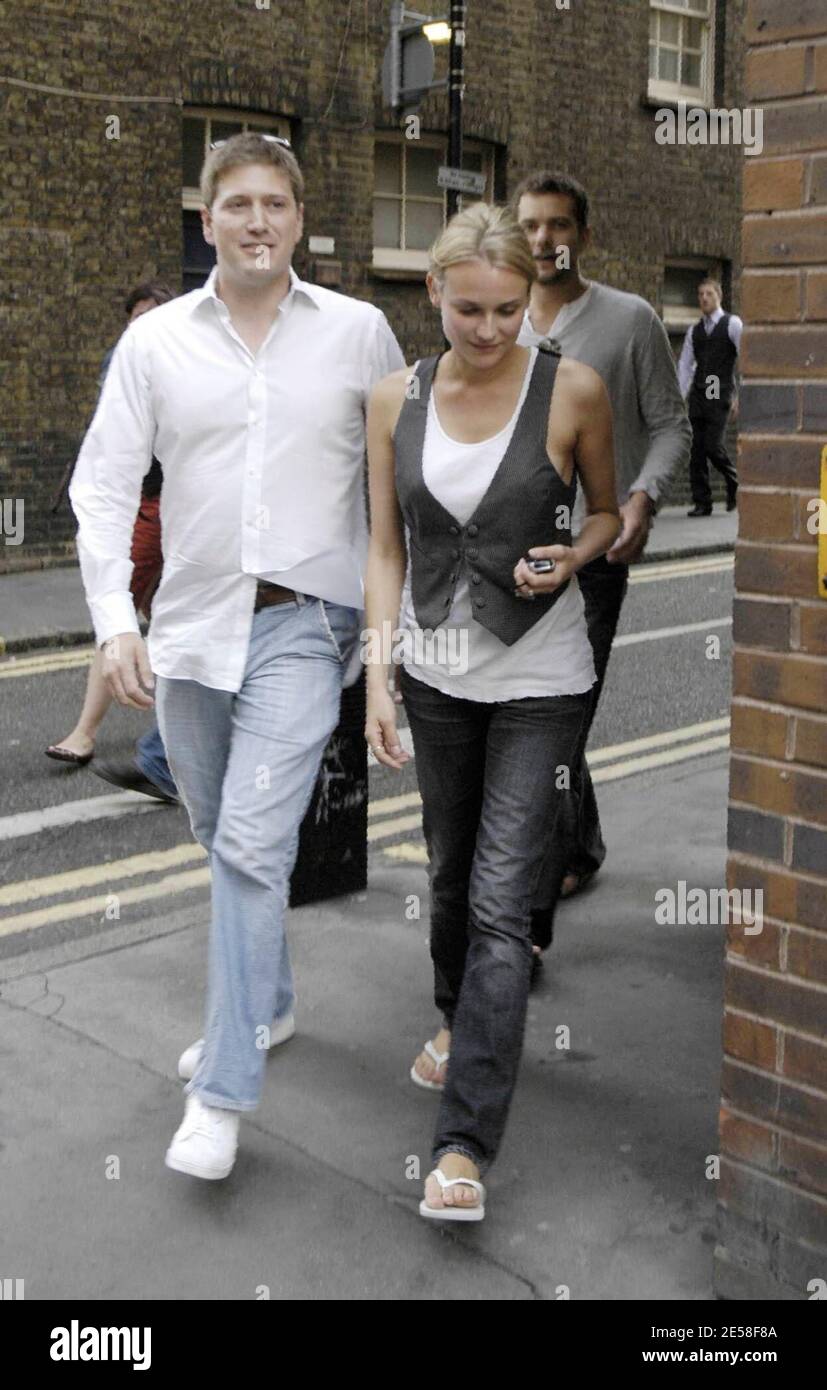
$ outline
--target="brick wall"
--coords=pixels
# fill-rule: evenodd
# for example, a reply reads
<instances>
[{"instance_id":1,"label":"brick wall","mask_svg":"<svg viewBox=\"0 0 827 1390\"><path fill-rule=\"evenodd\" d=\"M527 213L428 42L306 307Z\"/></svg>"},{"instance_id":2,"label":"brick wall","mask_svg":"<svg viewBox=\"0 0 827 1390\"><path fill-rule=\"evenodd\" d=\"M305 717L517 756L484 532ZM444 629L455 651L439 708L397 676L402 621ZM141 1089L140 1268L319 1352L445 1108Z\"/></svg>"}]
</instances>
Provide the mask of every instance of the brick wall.
<instances>
[{"instance_id":1,"label":"brick wall","mask_svg":"<svg viewBox=\"0 0 827 1390\"><path fill-rule=\"evenodd\" d=\"M727 1298L808 1299L807 1282L827 1278L827 598L817 598L816 536L808 531L808 502L818 496L820 453L827 435L827 14L823 0L749 0L747 11L746 99L764 108L764 154L748 161L744 185L743 308L748 325L743 343L740 448L739 537L736 554L735 644L728 886L764 890L765 926L758 936L729 928L725 1003L719 1244L716 1254L716 1291Z\"/></svg>"},{"instance_id":2,"label":"brick wall","mask_svg":"<svg viewBox=\"0 0 827 1390\"><path fill-rule=\"evenodd\" d=\"M271 0L267 9L247 0L0 0L0 75L13 80L0 82L0 339L0 494L26 501L25 545L0 547L0 569L70 556L74 524L67 508L54 517L48 507L64 466L74 456L94 402L100 360L123 327L123 293L139 279L157 276L179 287L182 253L180 186L182 109L189 105L226 107L288 117L308 180L308 231L335 237L343 291L375 301L386 311L410 360L440 345L439 327L421 284L378 280L372 272L373 135L392 123L379 95L378 71L388 32L389 0ZM645 296L660 308L664 262L676 256L731 260L738 311L740 151L727 147L659 146L654 139L654 107L646 102L649 0L572 0L569 11L545 0L469 0L465 132L496 146L500 198L532 167L551 164L575 173L593 193L594 246L585 273ZM719 103L741 105L743 0L728 0ZM446 131L446 96L437 93L421 109L423 132ZM120 140L107 140L104 122L114 112L121 120ZM306 257L298 256L297 270L313 274Z\"/></svg>"}]
</instances>

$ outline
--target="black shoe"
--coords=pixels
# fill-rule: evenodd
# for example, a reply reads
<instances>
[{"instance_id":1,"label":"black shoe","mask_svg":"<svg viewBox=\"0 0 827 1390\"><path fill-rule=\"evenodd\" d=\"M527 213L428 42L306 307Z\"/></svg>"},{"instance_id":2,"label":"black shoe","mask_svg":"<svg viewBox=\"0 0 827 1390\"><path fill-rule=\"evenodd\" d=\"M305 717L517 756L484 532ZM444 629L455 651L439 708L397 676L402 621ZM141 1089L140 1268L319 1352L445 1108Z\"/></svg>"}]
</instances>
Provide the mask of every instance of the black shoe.
<instances>
[{"instance_id":1,"label":"black shoe","mask_svg":"<svg viewBox=\"0 0 827 1390\"><path fill-rule=\"evenodd\" d=\"M736 509L737 505L736 493L733 493L727 496L726 507L726 511L730 512Z\"/></svg>"},{"instance_id":2,"label":"black shoe","mask_svg":"<svg viewBox=\"0 0 827 1390\"><path fill-rule=\"evenodd\" d=\"M123 789L137 792L170 804L179 804L179 798L171 796L146 777L135 762L119 764L101 762L95 759L90 765L91 771L104 780Z\"/></svg>"},{"instance_id":3,"label":"black shoe","mask_svg":"<svg viewBox=\"0 0 827 1390\"><path fill-rule=\"evenodd\" d=\"M687 515L692 518L710 516L712 512L712 506L706 507L696 504L692 509L688 511Z\"/></svg>"}]
</instances>

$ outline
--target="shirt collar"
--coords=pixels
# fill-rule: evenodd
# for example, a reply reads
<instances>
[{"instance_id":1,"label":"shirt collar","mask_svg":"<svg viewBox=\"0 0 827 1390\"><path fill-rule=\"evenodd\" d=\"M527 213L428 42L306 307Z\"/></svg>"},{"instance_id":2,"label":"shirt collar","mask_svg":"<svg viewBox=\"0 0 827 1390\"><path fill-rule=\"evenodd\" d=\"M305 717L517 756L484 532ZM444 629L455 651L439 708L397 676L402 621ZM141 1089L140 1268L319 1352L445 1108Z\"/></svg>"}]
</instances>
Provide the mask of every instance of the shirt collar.
<instances>
[{"instance_id":1,"label":"shirt collar","mask_svg":"<svg viewBox=\"0 0 827 1390\"><path fill-rule=\"evenodd\" d=\"M549 337L555 328L561 328L571 321L583 309L590 298L593 282L588 281L584 292L573 301L562 305L547 335L540 335L532 324L530 316L530 305L526 308L524 316L524 324L527 330L537 336Z\"/></svg>"},{"instance_id":2,"label":"shirt collar","mask_svg":"<svg viewBox=\"0 0 827 1390\"><path fill-rule=\"evenodd\" d=\"M283 312L297 293L305 295L315 307L322 308L321 297L316 286L301 280L291 265L289 269L290 287L287 294L279 306L279 311ZM218 295L216 291L218 276L218 268L216 264L212 269L204 285L199 289L191 292L191 312L199 309L202 304L211 301L226 308L224 302Z\"/></svg>"},{"instance_id":3,"label":"shirt collar","mask_svg":"<svg viewBox=\"0 0 827 1390\"><path fill-rule=\"evenodd\" d=\"M714 327L724 315L724 309L720 306L711 314L703 316L705 320L712 324Z\"/></svg>"}]
</instances>

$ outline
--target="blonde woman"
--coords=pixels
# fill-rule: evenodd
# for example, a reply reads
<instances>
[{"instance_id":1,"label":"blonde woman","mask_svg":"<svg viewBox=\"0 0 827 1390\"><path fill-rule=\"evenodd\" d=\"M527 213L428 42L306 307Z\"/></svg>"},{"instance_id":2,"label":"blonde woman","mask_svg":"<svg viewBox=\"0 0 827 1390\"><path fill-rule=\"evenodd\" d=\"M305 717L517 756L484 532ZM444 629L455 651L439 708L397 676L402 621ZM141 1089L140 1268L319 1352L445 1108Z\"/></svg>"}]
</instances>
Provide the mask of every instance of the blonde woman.
<instances>
[{"instance_id":1,"label":"blonde woman","mask_svg":"<svg viewBox=\"0 0 827 1390\"><path fill-rule=\"evenodd\" d=\"M524 233L508 211L479 203L454 217L432 249L427 289L451 348L381 381L371 397L368 422L372 523L367 585L367 626L380 633L398 625L406 635L401 684L415 749L431 881L431 950L441 1027L413 1063L412 1080L441 1094L432 1161L420 1213L438 1220L480 1220L486 1195L480 1180L499 1150L519 1066L531 969L530 908L552 818L577 744L595 676L576 571L609 548L620 531L614 481L611 410L603 383L590 367L516 343L536 270ZM386 665L368 664L367 740L382 764L399 770L407 758L399 742ZM579 477L589 515L574 545L569 520Z\"/></svg>"}]
</instances>

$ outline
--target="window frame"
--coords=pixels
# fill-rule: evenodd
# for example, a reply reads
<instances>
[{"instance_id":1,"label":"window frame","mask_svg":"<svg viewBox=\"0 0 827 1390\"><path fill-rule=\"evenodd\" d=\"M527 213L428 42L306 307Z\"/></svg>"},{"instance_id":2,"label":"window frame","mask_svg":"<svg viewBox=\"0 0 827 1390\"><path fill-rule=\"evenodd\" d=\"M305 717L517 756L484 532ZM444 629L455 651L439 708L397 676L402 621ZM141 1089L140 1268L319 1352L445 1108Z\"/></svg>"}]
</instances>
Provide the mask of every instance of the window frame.
<instances>
[{"instance_id":1,"label":"window frame","mask_svg":"<svg viewBox=\"0 0 827 1390\"><path fill-rule=\"evenodd\" d=\"M407 160L403 157L401 164L400 192L396 194L379 192L376 187L376 147L380 144L402 146L403 150L412 147L436 149L442 153L441 164L447 161L447 135L439 132L423 134L416 141L408 140L402 131L378 130L374 132L374 170L371 209L372 216L377 198L401 203L400 226L400 240L403 244L397 248L372 245L372 267L374 274L384 278L419 278L427 272L429 261L429 250L405 248L406 209L409 203L442 204L442 226L447 221L447 190L438 190L434 196L407 193ZM489 142L467 139L463 143L465 152L481 155L482 171L486 178L486 188L479 200L494 200L496 168L496 147Z\"/></svg>"},{"instance_id":2,"label":"window frame","mask_svg":"<svg viewBox=\"0 0 827 1390\"><path fill-rule=\"evenodd\" d=\"M680 101L709 109L715 98L716 72L717 6L716 0L705 0L707 11L704 16L670 0L649 0L649 24L653 14L667 13L683 19L699 20L705 27L705 38L701 53L701 81L699 87L689 87L679 82L672 82L648 76L648 55L651 44L647 39L647 96L649 101L676 104ZM684 49L680 48L676 52L683 53Z\"/></svg>"}]
</instances>

